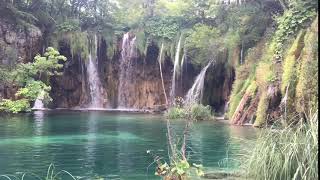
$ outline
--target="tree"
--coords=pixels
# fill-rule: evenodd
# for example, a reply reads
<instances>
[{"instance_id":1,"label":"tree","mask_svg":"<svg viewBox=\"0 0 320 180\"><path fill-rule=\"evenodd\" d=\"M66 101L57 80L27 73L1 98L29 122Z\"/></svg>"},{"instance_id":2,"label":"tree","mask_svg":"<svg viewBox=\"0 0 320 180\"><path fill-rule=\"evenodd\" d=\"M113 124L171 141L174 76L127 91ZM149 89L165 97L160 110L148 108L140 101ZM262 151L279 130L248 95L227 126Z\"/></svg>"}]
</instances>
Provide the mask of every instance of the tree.
<instances>
[{"instance_id":1,"label":"tree","mask_svg":"<svg viewBox=\"0 0 320 180\"><path fill-rule=\"evenodd\" d=\"M42 100L46 103L53 101L49 94L51 90L49 78L52 76L57 75L62 75L59 71L63 68L63 64L60 63L67 61L66 57L62 56L58 51L49 46L43 56L37 55L34 59L34 63L20 64L18 65L17 69L11 72L13 79L13 83L17 83L21 87L16 94L16 98L19 100L15 100L5 99L0 101L0 111L6 111L15 113L29 111L31 106L30 103L33 102L41 95ZM41 80L37 80L35 79L43 79Z\"/></svg>"}]
</instances>

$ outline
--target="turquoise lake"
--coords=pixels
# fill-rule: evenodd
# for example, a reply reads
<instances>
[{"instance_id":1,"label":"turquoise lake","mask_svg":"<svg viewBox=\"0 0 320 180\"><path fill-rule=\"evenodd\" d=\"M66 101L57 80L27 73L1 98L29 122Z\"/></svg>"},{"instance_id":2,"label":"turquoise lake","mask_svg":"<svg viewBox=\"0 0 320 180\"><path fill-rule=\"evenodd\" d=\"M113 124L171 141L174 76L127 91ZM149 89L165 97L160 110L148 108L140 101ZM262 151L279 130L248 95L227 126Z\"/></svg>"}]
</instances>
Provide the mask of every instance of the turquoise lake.
<instances>
[{"instance_id":1,"label":"turquoise lake","mask_svg":"<svg viewBox=\"0 0 320 180\"><path fill-rule=\"evenodd\" d=\"M166 159L168 155L166 120L160 115L143 114L133 113L99 112L61 111L39 111L27 114L11 115L0 114L0 175L9 174L21 177L22 173L29 171L45 178L49 164L55 164L55 172L65 170L77 177L84 179L115 179L128 180L161 179L154 175L155 165L150 165L154 159L147 153L148 149L153 153ZM226 159L230 159L239 154L244 145L243 140L254 139L256 135L256 130L250 127L239 127L231 126L226 123L211 121L193 123L188 142L188 150L191 163L203 164L206 170L213 170L218 169L231 170L237 167L236 162L224 163ZM184 126L184 121L171 121L178 137ZM65 177L64 179L72 179Z\"/></svg>"}]
</instances>

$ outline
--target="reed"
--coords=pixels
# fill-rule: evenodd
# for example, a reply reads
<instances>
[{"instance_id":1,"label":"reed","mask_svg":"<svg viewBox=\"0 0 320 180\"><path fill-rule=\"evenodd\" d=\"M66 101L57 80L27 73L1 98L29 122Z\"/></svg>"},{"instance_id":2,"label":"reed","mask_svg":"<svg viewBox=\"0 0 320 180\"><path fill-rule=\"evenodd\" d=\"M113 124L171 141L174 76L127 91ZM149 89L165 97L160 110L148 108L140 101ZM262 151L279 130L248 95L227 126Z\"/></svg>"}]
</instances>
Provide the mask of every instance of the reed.
<instances>
[{"instance_id":1,"label":"reed","mask_svg":"<svg viewBox=\"0 0 320 180\"><path fill-rule=\"evenodd\" d=\"M74 177L72 174L67 171L63 170L56 172L55 171L55 166L52 164L51 163L47 170L46 175L46 177L40 177L39 175L32 173L23 173L21 177L20 177L13 175L0 175L0 180L4 179L5 180L23 180L33 178L31 179L38 180L55 180L64 179L60 176L65 175L74 180L78 180L79 178Z\"/></svg>"},{"instance_id":2,"label":"reed","mask_svg":"<svg viewBox=\"0 0 320 180\"><path fill-rule=\"evenodd\" d=\"M245 175L249 178L260 180L279 180L277 179L286 180L296 180L294 179L305 180L318 179L318 113L314 113L305 121L301 120L299 124L294 125L294 127L289 127L279 130L263 130L259 137L255 143L255 147L245 154L245 158L246 160L244 164Z\"/></svg>"}]
</instances>

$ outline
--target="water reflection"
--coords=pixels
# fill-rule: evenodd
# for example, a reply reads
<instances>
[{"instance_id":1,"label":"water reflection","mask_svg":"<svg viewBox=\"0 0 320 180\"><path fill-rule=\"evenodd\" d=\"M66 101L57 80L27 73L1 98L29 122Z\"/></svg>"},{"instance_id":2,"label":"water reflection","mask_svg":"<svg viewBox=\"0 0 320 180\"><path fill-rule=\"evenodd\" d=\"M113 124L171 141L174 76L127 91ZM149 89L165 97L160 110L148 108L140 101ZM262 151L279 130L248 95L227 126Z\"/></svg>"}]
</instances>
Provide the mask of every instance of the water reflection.
<instances>
[{"instance_id":1,"label":"water reflection","mask_svg":"<svg viewBox=\"0 0 320 180\"><path fill-rule=\"evenodd\" d=\"M44 119L45 113L44 115L44 111L35 111L33 115L34 117L34 131L35 135L40 136L43 134Z\"/></svg>"},{"instance_id":2,"label":"water reflection","mask_svg":"<svg viewBox=\"0 0 320 180\"><path fill-rule=\"evenodd\" d=\"M94 170L96 158L96 154L97 136L98 131L97 122L98 118L96 114L94 113L90 113L88 118L87 125L87 141L85 145L86 159L85 168L86 168L88 172L86 173L90 174L94 174L93 170Z\"/></svg>"},{"instance_id":3,"label":"water reflection","mask_svg":"<svg viewBox=\"0 0 320 180\"><path fill-rule=\"evenodd\" d=\"M167 159L167 151L166 122L159 117L153 117L149 115L115 114L102 113L68 112L42 112L40 111L33 114L28 114L12 116L0 117L0 174L14 174L17 172L32 172L43 176L51 162L56 165L57 171L62 170L66 170L77 176L88 177L87 179L93 179L98 176L107 179L138 180L146 179L147 168L153 161L152 157L145 152L148 150L154 150L156 154ZM189 147L194 150L191 159L191 163L201 163L206 167L211 167L216 168L221 160L225 158L229 142L234 147L240 145L237 141L230 141L230 137L239 136L249 138L253 132L246 129L234 128L224 124L217 124L213 122L200 122L194 124L189 141ZM148 180L160 179L154 175L154 167L150 167ZM180 135L185 123L181 122L174 122Z\"/></svg>"}]
</instances>

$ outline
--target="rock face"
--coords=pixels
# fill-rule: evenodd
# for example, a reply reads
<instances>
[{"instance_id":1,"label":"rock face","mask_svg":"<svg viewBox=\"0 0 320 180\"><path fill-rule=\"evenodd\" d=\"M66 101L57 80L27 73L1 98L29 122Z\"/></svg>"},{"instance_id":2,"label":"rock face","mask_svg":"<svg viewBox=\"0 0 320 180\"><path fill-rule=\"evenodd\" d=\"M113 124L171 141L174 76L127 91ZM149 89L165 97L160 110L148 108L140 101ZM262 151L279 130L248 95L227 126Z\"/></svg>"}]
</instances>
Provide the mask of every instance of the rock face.
<instances>
[{"instance_id":1,"label":"rock face","mask_svg":"<svg viewBox=\"0 0 320 180\"><path fill-rule=\"evenodd\" d=\"M118 42L118 46L115 48L113 57L107 57L107 44L103 38L99 37L97 51L98 63L97 67L99 76L105 93L102 98L105 102L105 108L117 109L131 109L152 110L163 109L166 102L160 74L160 70L158 61L159 49L155 44L151 43L148 48L145 56L138 52L136 57L130 59L125 65L122 63L122 53L121 38ZM53 78L51 81L53 102L51 108L87 108L90 103L88 80L86 68L86 60L82 59L77 55L71 55L69 44L60 43L60 52L69 59L65 65L63 76ZM183 68L184 72L177 82L179 84L177 90L177 96L183 97L192 85L193 81L197 74L190 63L186 62ZM166 95L169 95L171 86L173 63L169 57L165 56L165 59L162 65L162 70ZM125 72L125 76L120 83L120 75ZM121 103L118 99L126 101ZM120 92L122 97L119 97Z\"/></svg>"},{"instance_id":2,"label":"rock face","mask_svg":"<svg viewBox=\"0 0 320 180\"><path fill-rule=\"evenodd\" d=\"M31 62L34 56L41 51L42 43L42 34L39 28L30 25L30 27L19 27L15 24L5 19L0 19L0 66L2 66L10 68L14 66L18 63L24 63ZM10 85L6 85L0 84L0 99L4 98L11 99L15 99L15 93L18 88Z\"/></svg>"},{"instance_id":3,"label":"rock face","mask_svg":"<svg viewBox=\"0 0 320 180\"><path fill-rule=\"evenodd\" d=\"M108 45L104 39L100 37L98 41L97 54L97 67L102 86L106 93L102 97L105 103L105 108L110 108L114 109L119 108L152 110L164 109L166 102L160 74L160 70L158 61L159 47L152 43L148 47L146 55L142 55L138 52L136 58L131 59L128 68L132 70L129 76L125 78L125 82L120 82L121 56L122 49L121 44L121 39L118 40L118 45L114 50L114 54L111 58L107 56ZM90 101L90 90L88 84L88 76L86 69L86 59L82 59L80 55L71 53L71 47L67 43L59 42L59 52L68 58L64 68L62 76L52 78L51 80L53 103L49 106L52 108L86 108ZM42 52L42 43L43 39L41 31L36 27L30 25L30 27L20 27L6 20L0 20L0 64L5 66L12 67L18 63L24 63L31 62L36 54ZM226 79L222 77L227 73L223 67L220 72L219 67L215 68L213 74L217 77L213 79L208 78L206 82L206 88L210 96L215 95L205 103L215 107L214 109L221 110L220 106L224 106L230 90L230 79ZM177 85L176 92L177 96L184 97L191 86L198 72L194 68L192 64L187 59L182 69L182 74L176 81ZM165 90L168 97L170 93L173 69L173 63L170 57L165 56L162 68ZM0 88L0 98L9 98L13 99L17 88L2 85ZM126 83L126 88L121 91L124 92L126 103L125 107L119 107L119 88L122 87L120 83Z\"/></svg>"},{"instance_id":4,"label":"rock face","mask_svg":"<svg viewBox=\"0 0 320 180\"><path fill-rule=\"evenodd\" d=\"M131 60L130 65L132 72L130 76L125 78L126 88L125 90L126 106L120 108L135 109L141 109L150 110L165 104L165 98L161 82L159 66L157 59L159 50L156 46L149 46L146 56L139 55L138 57ZM62 45L59 51L69 59L65 67L64 74L63 76L52 79L52 97L54 97L53 108L85 108L90 101L88 94L88 78L86 74L86 70L85 61L76 56L71 56L70 49L67 45ZM106 93L102 98L106 100L105 108L110 108L114 109L119 108L119 104L118 99L120 83L119 78L120 74L121 48L117 48L113 57L108 59L106 50L107 48L106 42L102 39L100 39L97 51L98 61L98 69L101 82ZM170 92L172 63L168 57L164 64L163 74L164 76L164 81L167 94Z\"/></svg>"},{"instance_id":5,"label":"rock face","mask_svg":"<svg viewBox=\"0 0 320 180\"><path fill-rule=\"evenodd\" d=\"M0 20L0 64L7 65L11 66L17 63L23 63L30 62L36 54L40 52L42 45L42 33L39 28L30 25L30 27L20 27L8 21L4 20Z\"/></svg>"}]
</instances>

